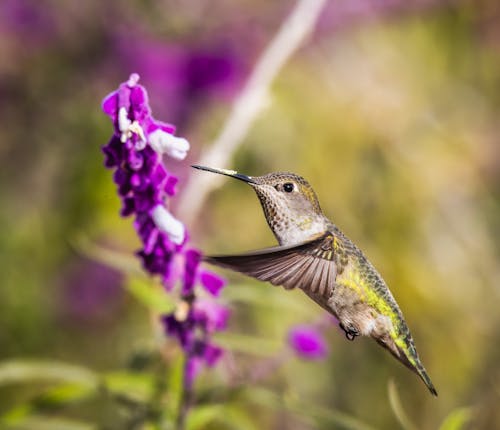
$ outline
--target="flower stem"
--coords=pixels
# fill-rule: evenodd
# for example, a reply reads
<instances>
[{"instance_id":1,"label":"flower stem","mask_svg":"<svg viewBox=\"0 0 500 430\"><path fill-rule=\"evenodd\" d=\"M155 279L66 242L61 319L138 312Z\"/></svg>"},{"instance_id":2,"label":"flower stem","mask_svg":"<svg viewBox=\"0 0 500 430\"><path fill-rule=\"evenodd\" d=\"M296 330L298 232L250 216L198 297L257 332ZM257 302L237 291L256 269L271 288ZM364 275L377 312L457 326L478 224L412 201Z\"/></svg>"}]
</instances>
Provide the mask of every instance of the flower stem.
<instances>
[{"instance_id":1,"label":"flower stem","mask_svg":"<svg viewBox=\"0 0 500 430\"><path fill-rule=\"evenodd\" d=\"M193 394L192 387L192 383L189 379L188 369L190 356L189 352L186 352L184 365L183 368L183 372L182 391L180 399L176 424L176 430L183 430L185 429L187 417L192 404Z\"/></svg>"}]
</instances>

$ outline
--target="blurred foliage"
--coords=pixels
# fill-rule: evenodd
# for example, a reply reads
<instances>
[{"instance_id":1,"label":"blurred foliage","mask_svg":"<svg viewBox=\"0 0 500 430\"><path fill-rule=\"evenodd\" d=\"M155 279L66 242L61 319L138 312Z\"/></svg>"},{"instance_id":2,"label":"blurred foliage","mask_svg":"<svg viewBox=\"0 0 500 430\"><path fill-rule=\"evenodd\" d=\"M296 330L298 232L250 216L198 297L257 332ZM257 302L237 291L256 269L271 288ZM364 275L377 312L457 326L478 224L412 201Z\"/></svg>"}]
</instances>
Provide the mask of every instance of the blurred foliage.
<instances>
[{"instance_id":1,"label":"blurred foliage","mask_svg":"<svg viewBox=\"0 0 500 430\"><path fill-rule=\"evenodd\" d=\"M405 313L423 360L441 395L431 398L419 380L366 338L349 344L336 329L330 333L331 355L327 362L303 362L291 358L284 344L290 324L316 320L322 311L299 292L287 292L226 272L231 282L221 296L234 309L230 329L218 339L228 350L221 367L203 374L187 428L380 429L392 428L425 429L500 428L500 374L499 261L500 177L500 6L493 0L384 2L331 1L312 39L290 62L273 86L270 103L241 146L231 167L253 176L283 169L301 174L315 187L325 213L366 252L385 278ZM110 125L98 107L103 96L134 71L141 74L157 117L175 123L194 146L189 161L170 166L183 180L193 173L186 168L218 132L245 77L293 3L172 0L56 2L6 0L0 4L0 248L0 360L0 424L7 428L28 429L154 428L152 423L171 421L178 403L180 353L162 338L155 314L173 306L153 281L144 277L132 255L138 244L130 220L118 218L119 202L99 148L110 138ZM252 190L230 180L213 195L192 231L192 238L206 252L235 252L274 244Z\"/></svg>"}]
</instances>

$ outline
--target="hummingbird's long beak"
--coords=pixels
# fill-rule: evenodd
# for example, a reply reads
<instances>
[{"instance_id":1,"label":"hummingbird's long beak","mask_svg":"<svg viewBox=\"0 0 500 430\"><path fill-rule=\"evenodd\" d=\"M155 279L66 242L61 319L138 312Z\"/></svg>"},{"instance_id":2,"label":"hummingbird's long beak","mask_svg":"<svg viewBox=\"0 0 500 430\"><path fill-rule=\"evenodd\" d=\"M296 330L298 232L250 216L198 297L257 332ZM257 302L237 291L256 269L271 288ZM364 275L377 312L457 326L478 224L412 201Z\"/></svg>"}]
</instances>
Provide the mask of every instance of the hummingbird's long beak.
<instances>
[{"instance_id":1,"label":"hummingbird's long beak","mask_svg":"<svg viewBox=\"0 0 500 430\"><path fill-rule=\"evenodd\" d=\"M243 181L247 183L253 184L257 184L256 183L252 177L241 174L233 170L232 170L213 168L197 165L192 165L191 167L201 170L224 175L232 177Z\"/></svg>"}]
</instances>

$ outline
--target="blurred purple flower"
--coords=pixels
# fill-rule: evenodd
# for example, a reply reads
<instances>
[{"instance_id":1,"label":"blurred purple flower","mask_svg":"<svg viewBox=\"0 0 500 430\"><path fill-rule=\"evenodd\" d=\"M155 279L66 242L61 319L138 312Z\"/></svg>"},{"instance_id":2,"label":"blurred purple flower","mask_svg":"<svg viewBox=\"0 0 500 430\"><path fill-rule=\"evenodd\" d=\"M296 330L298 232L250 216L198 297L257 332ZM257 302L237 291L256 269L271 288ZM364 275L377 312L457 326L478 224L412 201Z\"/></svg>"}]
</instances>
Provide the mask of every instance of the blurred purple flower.
<instances>
[{"instance_id":1,"label":"blurred purple flower","mask_svg":"<svg viewBox=\"0 0 500 430\"><path fill-rule=\"evenodd\" d=\"M77 321L82 322L101 320L107 319L120 302L122 295L122 289L120 285L122 281L122 275L118 272L107 266L103 265L91 260L84 259L72 262L61 278L62 287L61 304L61 311L66 318L71 322Z\"/></svg>"},{"instance_id":2,"label":"blurred purple flower","mask_svg":"<svg viewBox=\"0 0 500 430\"><path fill-rule=\"evenodd\" d=\"M212 97L223 98L231 98L235 95L243 80L246 67L241 51L228 40L221 42L213 42L209 45L177 45L168 44L136 29L132 36L128 27L126 31L120 30L114 36L114 51L123 68L135 67L142 77L150 83L149 87L152 94L161 94L162 96L156 103L157 108L160 113L174 119L176 123L185 123L193 111L197 109L201 103Z\"/></svg>"},{"instance_id":3,"label":"blurred purple flower","mask_svg":"<svg viewBox=\"0 0 500 430\"><path fill-rule=\"evenodd\" d=\"M162 321L164 325L166 333L178 339L181 345L186 352L187 358L186 367L187 379L187 383L191 384L201 368L201 364L205 364L210 367L214 366L222 355L222 349L210 341L211 334L225 329L229 315L229 309L225 306L212 300L204 299L189 302L191 298L186 298L186 301L181 303L176 311L162 317Z\"/></svg>"},{"instance_id":4,"label":"blurred purple flower","mask_svg":"<svg viewBox=\"0 0 500 430\"><path fill-rule=\"evenodd\" d=\"M290 329L288 340L291 347L298 356L304 359L311 360L318 360L326 358L328 351L327 343L326 342L318 328L312 325L300 325Z\"/></svg>"},{"instance_id":5,"label":"blurred purple flower","mask_svg":"<svg viewBox=\"0 0 500 430\"><path fill-rule=\"evenodd\" d=\"M225 306L213 300L207 299L199 299L193 307L193 319L199 324L203 326L203 330L209 333L225 330L230 314L230 310Z\"/></svg>"},{"instance_id":6,"label":"blurred purple flower","mask_svg":"<svg viewBox=\"0 0 500 430\"><path fill-rule=\"evenodd\" d=\"M0 4L0 28L5 31L9 31L18 38L22 38L24 42L29 41L38 45L42 42L50 40L55 35L56 23L56 14L53 9L36 0L3 0Z\"/></svg>"},{"instance_id":7,"label":"blurred purple flower","mask_svg":"<svg viewBox=\"0 0 500 430\"><path fill-rule=\"evenodd\" d=\"M183 74L185 77L185 92L189 95L207 94L215 91L219 96L222 91L229 95L233 95L236 85L241 78L242 72L242 67L234 49L227 44L223 44L209 48L195 48L186 52L183 70Z\"/></svg>"},{"instance_id":8,"label":"blurred purple flower","mask_svg":"<svg viewBox=\"0 0 500 430\"><path fill-rule=\"evenodd\" d=\"M177 283L183 284L180 292L181 300L176 310L162 317L165 333L178 341L186 356L185 381L190 386L202 363L213 367L223 352L220 348L210 342L212 332L224 329L229 312L222 304L209 304L196 299L195 285L201 285L209 293L215 296L224 285L224 280L213 273L200 269L201 251L187 247L188 237L185 226L168 211L166 203L176 193L175 186L178 180L174 175L170 174L163 163L163 153L179 160L185 159L190 144L184 139L174 136L175 127L157 120L152 115L146 90L138 84L139 76L133 73L127 82L122 83L117 90L105 97L102 104L103 111L113 120L114 133L109 143L103 147L106 167L115 169L113 178L118 188L118 193L122 200L121 216L135 215L134 225L143 245L137 253L145 270L151 274L160 276L167 291L171 291Z\"/></svg>"},{"instance_id":9,"label":"blurred purple flower","mask_svg":"<svg viewBox=\"0 0 500 430\"><path fill-rule=\"evenodd\" d=\"M223 350L219 347L213 344L202 342L198 342L195 346L193 355L191 355L186 363L186 381L188 385L192 385L194 381L200 372L203 364L205 364L210 367L214 367L223 354Z\"/></svg>"}]
</instances>

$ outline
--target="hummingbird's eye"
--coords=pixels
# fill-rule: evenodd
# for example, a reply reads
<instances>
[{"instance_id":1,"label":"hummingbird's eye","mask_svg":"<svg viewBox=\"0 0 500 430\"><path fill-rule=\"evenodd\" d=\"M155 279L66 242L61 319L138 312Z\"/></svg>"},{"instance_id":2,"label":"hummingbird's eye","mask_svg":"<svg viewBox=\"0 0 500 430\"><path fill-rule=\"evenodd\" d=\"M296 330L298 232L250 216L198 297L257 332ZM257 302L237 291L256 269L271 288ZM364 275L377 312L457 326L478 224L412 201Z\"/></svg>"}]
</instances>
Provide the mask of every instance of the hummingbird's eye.
<instances>
[{"instance_id":1,"label":"hummingbird's eye","mask_svg":"<svg viewBox=\"0 0 500 430\"><path fill-rule=\"evenodd\" d=\"M285 183L283 186L283 190L288 193L292 192L294 189L294 184L292 183Z\"/></svg>"}]
</instances>

